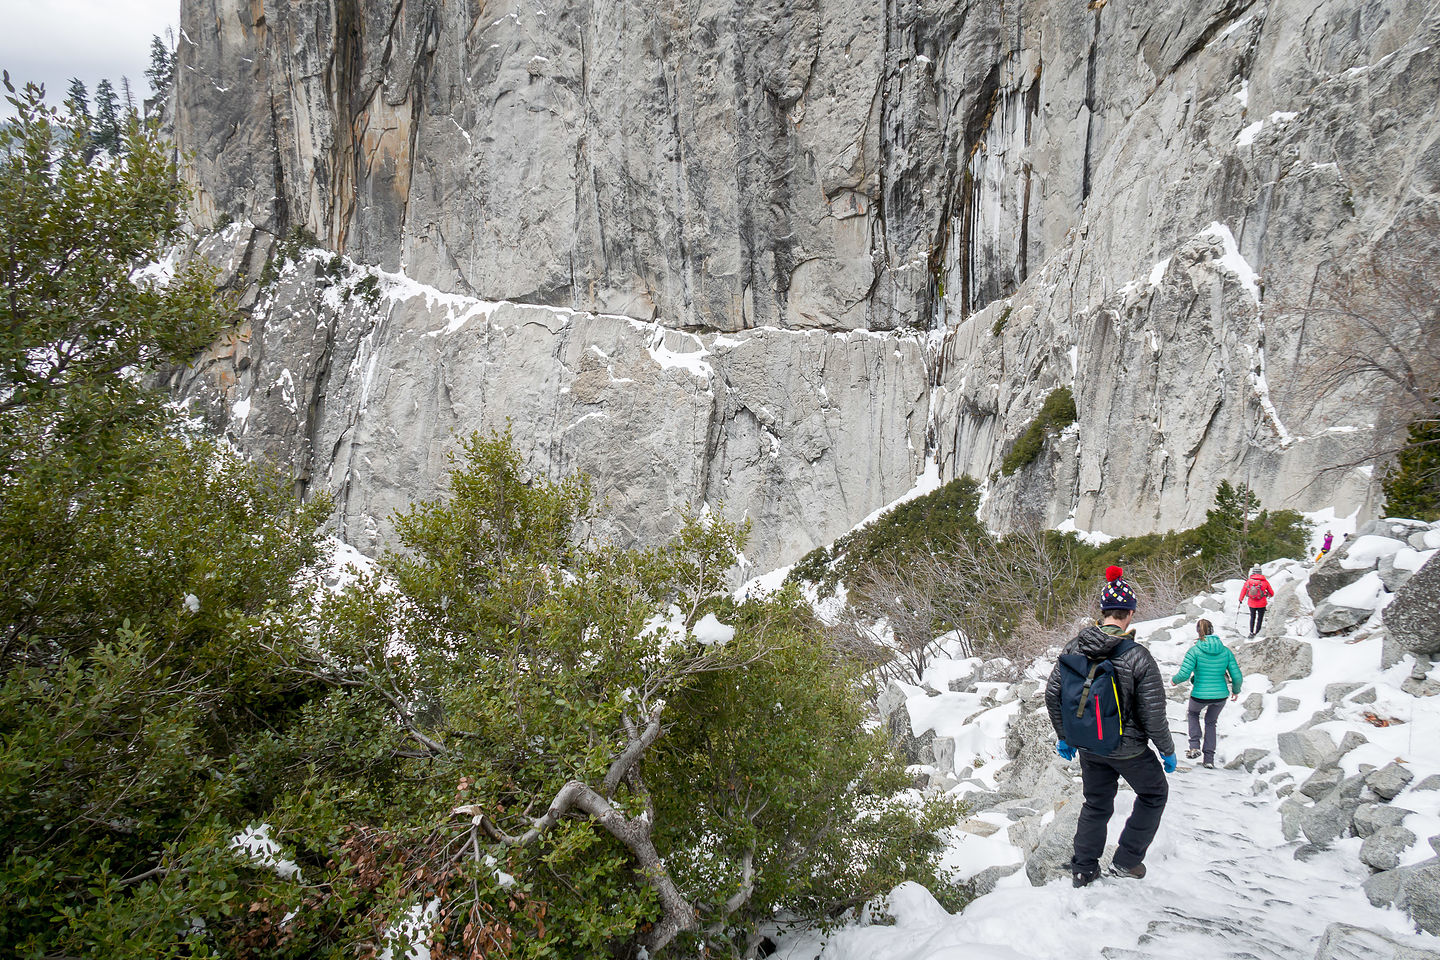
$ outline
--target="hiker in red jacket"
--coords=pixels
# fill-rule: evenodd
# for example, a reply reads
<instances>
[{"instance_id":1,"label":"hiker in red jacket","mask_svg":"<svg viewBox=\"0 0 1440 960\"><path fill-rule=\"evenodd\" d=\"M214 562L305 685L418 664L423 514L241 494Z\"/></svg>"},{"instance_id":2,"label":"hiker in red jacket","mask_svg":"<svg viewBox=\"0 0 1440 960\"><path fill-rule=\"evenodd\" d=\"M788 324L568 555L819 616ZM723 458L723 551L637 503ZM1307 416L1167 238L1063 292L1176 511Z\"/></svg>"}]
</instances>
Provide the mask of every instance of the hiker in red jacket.
<instances>
[{"instance_id":1,"label":"hiker in red jacket","mask_svg":"<svg viewBox=\"0 0 1440 960\"><path fill-rule=\"evenodd\" d=\"M1252 639L1258 634L1262 626L1268 601L1275 593L1268 581L1262 573L1259 565L1254 565L1240 592L1240 598L1248 603L1250 611L1250 630L1249 635Z\"/></svg>"}]
</instances>

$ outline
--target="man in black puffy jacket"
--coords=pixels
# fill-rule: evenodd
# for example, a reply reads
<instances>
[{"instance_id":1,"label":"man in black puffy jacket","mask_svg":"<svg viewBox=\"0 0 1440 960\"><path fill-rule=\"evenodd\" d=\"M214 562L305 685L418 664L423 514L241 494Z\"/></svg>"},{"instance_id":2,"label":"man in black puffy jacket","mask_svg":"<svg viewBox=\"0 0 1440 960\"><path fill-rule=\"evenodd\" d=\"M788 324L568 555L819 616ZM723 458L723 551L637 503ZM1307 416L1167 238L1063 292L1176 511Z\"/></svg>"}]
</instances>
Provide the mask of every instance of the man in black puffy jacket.
<instances>
[{"instance_id":1,"label":"man in black puffy jacket","mask_svg":"<svg viewBox=\"0 0 1440 960\"><path fill-rule=\"evenodd\" d=\"M1101 594L1101 622L1084 629L1067 645L1063 653L1080 653L1092 660L1113 659L1127 728L1111 754L1106 756L1066 744L1060 703L1061 682L1058 664L1050 676L1045 693L1048 712L1058 737L1057 753L1069 761L1079 752L1084 800L1076 832L1071 867L1074 886L1085 886L1097 878L1120 776L1124 778L1136 794L1135 806L1123 829L1110 871L1115 876L1138 878L1145 876L1144 856L1157 831L1168 796L1166 775L1176 769L1175 749L1165 716L1166 700L1161 672L1149 651L1136 642L1112 659L1109 654L1127 637L1132 637L1131 625L1136 607L1135 593L1116 566L1107 571L1110 582ZM1161 760L1148 748L1151 742L1161 751Z\"/></svg>"}]
</instances>

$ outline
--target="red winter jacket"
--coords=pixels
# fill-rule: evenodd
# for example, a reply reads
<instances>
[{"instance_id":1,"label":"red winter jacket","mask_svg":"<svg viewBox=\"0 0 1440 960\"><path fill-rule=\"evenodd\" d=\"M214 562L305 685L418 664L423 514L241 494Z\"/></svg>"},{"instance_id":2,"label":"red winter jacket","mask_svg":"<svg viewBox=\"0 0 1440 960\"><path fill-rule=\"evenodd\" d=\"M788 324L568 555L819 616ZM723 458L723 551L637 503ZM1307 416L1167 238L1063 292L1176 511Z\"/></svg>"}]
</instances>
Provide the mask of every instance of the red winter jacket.
<instances>
[{"instance_id":1,"label":"red winter jacket","mask_svg":"<svg viewBox=\"0 0 1440 960\"><path fill-rule=\"evenodd\" d=\"M1275 595L1273 589L1263 574L1255 574L1247 579L1240 592L1240 599L1247 601L1250 607L1262 608L1267 606L1268 599ZM1262 588L1258 597L1250 596L1252 583Z\"/></svg>"}]
</instances>

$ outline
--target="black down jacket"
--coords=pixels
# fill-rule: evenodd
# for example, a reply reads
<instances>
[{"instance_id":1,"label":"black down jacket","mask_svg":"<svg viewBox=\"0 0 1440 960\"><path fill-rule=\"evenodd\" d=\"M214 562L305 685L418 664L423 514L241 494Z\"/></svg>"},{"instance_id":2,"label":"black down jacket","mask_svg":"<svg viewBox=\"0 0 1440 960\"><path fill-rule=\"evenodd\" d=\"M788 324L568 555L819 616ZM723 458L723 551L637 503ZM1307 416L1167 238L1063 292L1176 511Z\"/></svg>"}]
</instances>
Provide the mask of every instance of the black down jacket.
<instances>
[{"instance_id":1,"label":"black down jacket","mask_svg":"<svg viewBox=\"0 0 1440 960\"><path fill-rule=\"evenodd\" d=\"M1124 733L1111 756L1120 759L1136 756L1145 751L1148 740L1153 742L1162 755L1175 753L1175 748L1166 717L1166 700L1162 677L1156 661L1147 649L1137 643L1113 659L1120 688L1122 710L1126 720ZM1109 633L1098 626L1089 626L1082 631L1063 649L1062 654L1080 653L1093 660L1106 659L1125 635ZM1060 703L1061 683L1058 663L1050 675L1046 689L1046 703L1050 719L1059 739L1064 737Z\"/></svg>"}]
</instances>

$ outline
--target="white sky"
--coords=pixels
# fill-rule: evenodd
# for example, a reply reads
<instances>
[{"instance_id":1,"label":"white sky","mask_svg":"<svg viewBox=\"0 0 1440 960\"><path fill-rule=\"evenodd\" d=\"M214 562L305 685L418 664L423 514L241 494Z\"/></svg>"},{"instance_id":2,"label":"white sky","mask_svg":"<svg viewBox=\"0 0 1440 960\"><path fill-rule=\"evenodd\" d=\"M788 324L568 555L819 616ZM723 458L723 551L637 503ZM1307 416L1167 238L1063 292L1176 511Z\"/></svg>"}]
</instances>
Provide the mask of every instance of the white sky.
<instances>
[{"instance_id":1,"label":"white sky","mask_svg":"<svg viewBox=\"0 0 1440 960\"><path fill-rule=\"evenodd\" d=\"M137 101L152 94L143 73L149 64L151 36L165 37L166 28L178 29L180 0L0 0L0 68L7 71L18 90L26 82L44 83L49 103L58 104L64 97L71 77L79 77L92 95L101 78L109 78L119 94L121 76L128 76ZM0 99L0 115L13 116L13 110Z\"/></svg>"}]
</instances>

